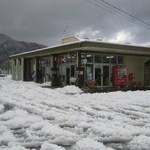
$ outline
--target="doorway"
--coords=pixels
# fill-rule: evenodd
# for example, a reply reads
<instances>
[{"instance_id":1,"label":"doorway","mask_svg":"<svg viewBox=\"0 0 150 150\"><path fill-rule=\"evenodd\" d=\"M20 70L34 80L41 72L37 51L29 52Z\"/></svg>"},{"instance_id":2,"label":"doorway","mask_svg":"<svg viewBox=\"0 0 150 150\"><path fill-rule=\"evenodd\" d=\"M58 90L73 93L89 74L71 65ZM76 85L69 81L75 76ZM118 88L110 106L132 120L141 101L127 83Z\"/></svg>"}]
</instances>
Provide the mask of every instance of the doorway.
<instances>
[{"instance_id":1,"label":"doorway","mask_svg":"<svg viewBox=\"0 0 150 150\"><path fill-rule=\"evenodd\" d=\"M66 85L70 85L70 68L66 68Z\"/></svg>"},{"instance_id":2,"label":"doorway","mask_svg":"<svg viewBox=\"0 0 150 150\"><path fill-rule=\"evenodd\" d=\"M95 68L95 77L96 83L99 87L100 86L102 85L102 81L101 77L102 73L101 70L102 72L101 68L102 67L98 68Z\"/></svg>"},{"instance_id":3,"label":"doorway","mask_svg":"<svg viewBox=\"0 0 150 150\"><path fill-rule=\"evenodd\" d=\"M99 86L109 86L110 78L110 69L109 65L95 65L95 76L96 84Z\"/></svg>"},{"instance_id":4,"label":"doorway","mask_svg":"<svg viewBox=\"0 0 150 150\"><path fill-rule=\"evenodd\" d=\"M31 81L31 75L30 66L31 62L30 64L30 59L24 59L24 81Z\"/></svg>"},{"instance_id":5,"label":"doorway","mask_svg":"<svg viewBox=\"0 0 150 150\"><path fill-rule=\"evenodd\" d=\"M150 60L148 61L144 64L144 85L146 86L150 86Z\"/></svg>"},{"instance_id":6,"label":"doorway","mask_svg":"<svg viewBox=\"0 0 150 150\"><path fill-rule=\"evenodd\" d=\"M109 66L103 66L103 85L101 86L108 86L109 84Z\"/></svg>"}]
</instances>

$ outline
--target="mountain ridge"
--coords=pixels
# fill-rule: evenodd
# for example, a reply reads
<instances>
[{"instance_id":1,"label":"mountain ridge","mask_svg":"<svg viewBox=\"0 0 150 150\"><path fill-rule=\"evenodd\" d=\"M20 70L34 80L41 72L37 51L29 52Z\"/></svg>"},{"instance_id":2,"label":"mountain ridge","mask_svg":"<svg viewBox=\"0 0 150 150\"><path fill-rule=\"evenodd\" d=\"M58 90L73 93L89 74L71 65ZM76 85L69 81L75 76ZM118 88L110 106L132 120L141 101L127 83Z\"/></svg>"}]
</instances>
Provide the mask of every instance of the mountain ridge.
<instances>
[{"instance_id":1,"label":"mountain ridge","mask_svg":"<svg viewBox=\"0 0 150 150\"><path fill-rule=\"evenodd\" d=\"M2 33L0 33L0 68L5 69L6 67L7 61L8 63L10 59L9 57L10 55L14 55L15 54L24 52L38 49L42 48L47 47L47 46L40 44L39 44L35 42L30 42L15 40L7 35L6 35Z\"/></svg>"}]
</instances>

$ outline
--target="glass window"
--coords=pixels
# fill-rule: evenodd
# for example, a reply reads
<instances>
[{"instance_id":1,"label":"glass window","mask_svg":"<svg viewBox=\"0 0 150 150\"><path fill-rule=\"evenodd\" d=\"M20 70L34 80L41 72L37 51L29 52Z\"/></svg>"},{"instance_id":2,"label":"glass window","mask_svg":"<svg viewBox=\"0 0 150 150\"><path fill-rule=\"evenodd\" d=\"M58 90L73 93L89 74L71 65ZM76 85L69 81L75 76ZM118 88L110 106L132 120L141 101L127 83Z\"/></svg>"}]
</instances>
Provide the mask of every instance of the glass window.
<instances>
[{"instance_id":1,"label":"glass window","mask_svg":"<svg viewBox=\"0 0 150 150\"><path fill-rule=\"evenodd\" d=\"M83 53L81 55L81 64L84 65L87 63L86 55L87 54Z\"/></svg>"},{"instance_id":2,"label":"glass window","mask_svg":"<svg viewBox=\"0 0 150 150\"><path fill-rule=\"evenodd\" d=\"M111 64L116 64L117 62L116 56L110 56L111 62Z\"/></svg>"},{"instance_id":3,"label":"glass window","mask_svg":"<svg viewBox=\"0 0 150 150\"><path fill-rule=\"evenodd\" d=\"M85 59L86 57L86 53L82 53L81 55L81 59Z\"/></svg>"},{"instance_id":4,"label":"glass window","mask_svg":"<svg viewBox=\"0 0 150 150\"><path fill-rule=\"evenodd\" d=\"M60 63L66 63L66 57L67 56L63 55L58 57L60 58Z\"/></svg>"},{"instance_id":5,"label":"glass window","mask_svg":"<svg viewBox=\"0 0 150 150\"><path fill-rule=\"evenodd\" d=\"M87 54L87 58L86 56L87 62L93 62L93 55L91 54Z\"/></svg>"},{"instance_id":6,"label":"glass window","mask_svg":"<svg viewBox=\"0 0 150 150\"><path fill-rule=\"evenodd\" d=\"M93 65L89 64L86 66L86 72L87 76L86 79L88 80L92 80L93 78Z\"/></svg>"},{"instance_id":7,"label":"glass window","mask_svg":"<svg viewBox=\"0 0 150 150\"><path fill-rule=\"evenodd\" d=\"M102 56L100 55L95 55L95 63L102 63Z\"/></svg>"},{"instance_id":8,"label":"glass window","mask_svg":"<svg viewBox=\"0 0 150 150\"><path fill-rule=\"evenodd\" d=\"M66 64L67 62L68 64L71 60L71 57L69 53L65 55Z\"/></svg>"},{"instance_id":9,"label":"glass window","mask_svg":"<svg viewBox=\"0 0 150 150\"><path fill-rule=\"evenodd\" d=\"M118 64L123 64L123 56L118 56Z\"/></svg>"},{"instance_id":10,"label":"glass window","mask_svg":"<svg viewBox=\"0 0 150 150\"><path fill-rule=\"evenodd\" d=\"M76 61L76 54L72 53L71 54L71 63L75 63Z\"/></svg>"},{"instance_id":11,"label":"glass window","mask_svg":"<svg viewBox=\"0 0 150 150\"><path fill-rule=\"evenodd\" d=\"M109 63L110 57L111 56L103 56L103 63Z\"/></svg>"},{"instance_id":12,"label":"glass window","mask_svg":"<svg viewBox=\"0 0 150 150\"><path fill-rule=\"evenodd\" d=\"M74 77L75 75L75 66L73 65L71 65L71 77Z\"/></svg>"}]
</instances>

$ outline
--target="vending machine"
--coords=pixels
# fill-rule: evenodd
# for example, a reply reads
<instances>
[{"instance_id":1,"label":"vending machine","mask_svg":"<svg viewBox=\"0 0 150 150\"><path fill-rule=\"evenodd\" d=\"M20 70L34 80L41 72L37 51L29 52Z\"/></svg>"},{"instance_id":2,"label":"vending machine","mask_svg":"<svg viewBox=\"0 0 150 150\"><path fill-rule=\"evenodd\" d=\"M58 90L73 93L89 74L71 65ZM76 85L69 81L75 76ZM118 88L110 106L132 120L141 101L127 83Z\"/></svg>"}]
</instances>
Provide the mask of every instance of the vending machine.
<instances>
[{"instance_id":1,"label":"vending machine","mask_svg":"<svg viewBox=\"0 0 150 150\"><path fill-rule=\"evenodd\" d=\"M112 82L113 86L118 86L123 87L127 85L128 83L127 68L127 66L121 65L115 65L117 66L113 66L112 69Z\"/></svg>"}]
</instances>

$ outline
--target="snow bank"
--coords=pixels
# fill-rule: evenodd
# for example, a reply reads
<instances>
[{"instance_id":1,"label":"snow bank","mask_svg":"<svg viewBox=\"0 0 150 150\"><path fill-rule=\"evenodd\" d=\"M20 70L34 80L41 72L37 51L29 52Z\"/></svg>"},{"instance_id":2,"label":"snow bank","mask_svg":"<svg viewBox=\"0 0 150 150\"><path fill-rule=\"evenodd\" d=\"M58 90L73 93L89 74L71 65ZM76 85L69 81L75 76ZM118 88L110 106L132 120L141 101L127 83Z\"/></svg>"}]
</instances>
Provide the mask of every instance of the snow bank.
<instances>
[{"instance_id":1,"label":"snow bank","mask_svg":"<svg viewBox=\"0 0 150 150\"><path fill-rule=\"evenodd\" d=\"M41 147L41 150L65 150L65 149L59 146L53 144L47 143L49 142L44 142Z\"/></svg>"},{"instance_id":2,"label":"snow bank","mask_svg":"<svg viewBox=\"0 0 150 150\"><path fill-rule=\"evenodd\" d=\"M64 94L68 94L72 95L75 94L80 94L84 92L79 88L75 86L71 85L73 86L66 86L62 88L57 88L56 91L58 91Z\"/></svg>"},{"instance_id":3,"label":"snow bank","mask_svg":"<svg viewBox=\"0 0 150 150\"><path fill-rule=\"evenodd\" d=\"M86 138L81 139L83 140L78 141L73 149L76 150L114 150L112 148L108 148L101 143L98 142L93 140L94 139Z\"/></svg>"},{"instance_id":4,"label":"snow bank","mask_svg":"<svg viewBox=\"0 0 150 150\"><path fill-rule=\"evenodd\" d=\"M141 149L145 150L149 150L150 148L150 137L148 137L144 135L142 135L134 137L132 141L129 143L129 149L132 150L143 150Z\"/></svg>"}]
</instances>

